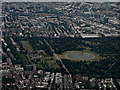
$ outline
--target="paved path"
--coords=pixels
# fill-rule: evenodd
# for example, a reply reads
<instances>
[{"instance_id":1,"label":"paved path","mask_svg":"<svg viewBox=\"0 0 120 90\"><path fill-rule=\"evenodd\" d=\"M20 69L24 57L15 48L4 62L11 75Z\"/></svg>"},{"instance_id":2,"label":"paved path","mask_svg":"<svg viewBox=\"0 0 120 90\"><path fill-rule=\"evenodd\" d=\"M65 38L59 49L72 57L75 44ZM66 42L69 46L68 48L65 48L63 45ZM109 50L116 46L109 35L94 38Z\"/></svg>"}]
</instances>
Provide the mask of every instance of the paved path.
<instances>
[{"instance_id":1,"label":"paved path","mask_svg":"<svg viewBox=\"0 0 120 90\"><path fill-rule=\"evenodd\" d=\"M55 52L54 50L46 40L44 38L44 40L49 47L53 53L53 54L56 58L56 59L60 61L64 69L65 69L68 74L69 72L67 68L66 68L62 61Z\"/></svg>"}]
</instances>

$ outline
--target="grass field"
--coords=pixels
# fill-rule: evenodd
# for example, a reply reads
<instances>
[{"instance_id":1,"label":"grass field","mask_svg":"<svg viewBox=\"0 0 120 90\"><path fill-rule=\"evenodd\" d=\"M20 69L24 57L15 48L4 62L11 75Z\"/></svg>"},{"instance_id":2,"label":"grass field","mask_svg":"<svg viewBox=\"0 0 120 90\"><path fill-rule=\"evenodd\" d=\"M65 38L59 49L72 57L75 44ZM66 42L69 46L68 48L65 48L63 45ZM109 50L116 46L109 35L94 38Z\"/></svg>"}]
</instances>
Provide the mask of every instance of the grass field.
<instances>
[{"instance_id":1,"label":"grass field","mask_svg":"<svg viewBox=\"0 0 120 90\"><path fill-rule=\"evenodd\" d=\"M94 59L82 60L76 60L70 59L68 60L75 61L99 61L100 60L100 56L96 53L93 52L89 50L85 50L83 51L67 51L59 55L58 56L62 59L68 59L66 56L66 54L73 53L79 53L77 52L84 53L89 53L95 56L95 58Z\"/></svg>"},{"instance_id":2,"label":"grass field","mask_svg":"<svg viewBox=\"0 0 120 90\"><path fill-rule=\"evenodd\" d=\"M28 60L25 54L20 54L20 58L22 62L22 63L27 64L28 64Z\"/></svg>"},{"instance_id":3,"label":"grass field","mask_svg":"<svg viewBox=\"0 0 120 90\"><path fill-rule=\"evenodd\" d=\"M46 62L48 66L48 68L52 68L55 69L59 68L56 62L57 61L48 61L50 62Z\"/></svg>"},{"instance_id":4,"label":"grass field","mask_svg":"<svg viewBox=\"0 0 120 90\"><path fill-rule=\"evenodd\" d=\"M44 67L39 61L37 64L38 69L44 69Z\"/></svg>"},{"instance_id":5,"label":"grass field","mask_svg":"<svg viewBox=\"0 0 120 90\"><path fill-rule=\"evenodd\" d=\"M32 47L31 45L30 45L28 41L21 41L21 43L24 49L29 51L34 49Z\"/></svg>"},{"instance_id":6,"label":"grass field","mask_svg":"<svg viewBox=\"0 0 120 90\"><path fill-rule=\"evenodd\" d=\"M37 64L38 69L43 69L48 68L55 69L59 68L59 67L56 62L57 61L46 61L45 63L47 64L42 65L39 61Z\"/></svg>"}]
</instances>

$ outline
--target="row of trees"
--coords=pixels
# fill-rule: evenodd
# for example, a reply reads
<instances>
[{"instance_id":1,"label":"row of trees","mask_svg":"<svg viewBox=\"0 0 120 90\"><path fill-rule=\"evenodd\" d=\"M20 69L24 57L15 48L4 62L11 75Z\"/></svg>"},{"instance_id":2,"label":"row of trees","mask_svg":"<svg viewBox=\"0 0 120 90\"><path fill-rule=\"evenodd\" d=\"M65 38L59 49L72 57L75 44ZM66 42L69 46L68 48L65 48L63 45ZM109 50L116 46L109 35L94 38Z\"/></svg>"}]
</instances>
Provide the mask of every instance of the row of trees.
<instances>
[{"instance_id":1,"label":"row of trees","mask_svg":"<svg viewBox=\"0 0 120 90\"><path fill-rule=\"evenodd\" d=\"M7 43L7 47L5 49L4 45L2 45L6 53L10 53L6 51L8 47L10 49L12 54L13 54L16 59L16 60L13 61L14 64L22 64L20 65L24 66L29 63L26 56L24 56L26 55L22 53L17 51L16 47L12 44L12 42L9 37L6 37L4 38L6 43Z\"/></svg>"}]
</instances>

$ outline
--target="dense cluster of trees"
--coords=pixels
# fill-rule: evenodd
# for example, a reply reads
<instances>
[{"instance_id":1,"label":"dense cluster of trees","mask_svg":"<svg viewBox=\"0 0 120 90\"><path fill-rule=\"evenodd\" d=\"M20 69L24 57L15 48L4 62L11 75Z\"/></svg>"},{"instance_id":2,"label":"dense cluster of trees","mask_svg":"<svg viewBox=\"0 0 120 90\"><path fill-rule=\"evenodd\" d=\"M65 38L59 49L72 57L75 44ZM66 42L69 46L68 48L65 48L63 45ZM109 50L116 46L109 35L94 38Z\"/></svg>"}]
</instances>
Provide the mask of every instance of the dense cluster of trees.
<instances>
[{"instance_id":1,"label":"dense cluster of trees","mask_svg":"<svg viewBox=\"0 0 120 90\"><path fill-rule=\"evenodd\" d=\"M22 53L17 51L16 47L12 44L12 42L9 37L6 37L4 38L6 43L7 43L7 47L5 49L4 45L2 45L6 53L9 53L7 50L8 47L10 49L12 54L13 54L16 59L16 60L13 61L13 64L22 64L20 65L24 66L29 63L28 62L28 61L26 56Z\"/></svg>"},{"instance_id":2,"label":"dense cluster of trees","mask_svg":"<svg viewBox=\"0 0 120 90\"><path fill-rule=\"evenodd\" d=\"M74 38L49 38L33 37L25 38L15 37L13 38L18 45L21 46L21 52L18 52L15 47L12 43L10 39L11 38L5 37L7 38L4 38L8 45L7 47L10 48L13 54L17 60L13 62L16 64L16 63L20 63L20 64L24 65L28 63L25 58L22 57L22 54L26 54L26 52L22 52L23 50L23 49L20 43L21 40L28 40L31 45L34 51L35 50L44 50L47 56L53 56L53 53L49 47L44 40L45 38L47 41L51 46L54 49L55 53L60 54L66 51L81 51L86 49L86 47L91 49L88 49L100 55L101 59L100 61L92 61L94 62L86 61L78 61L62 60L63 62L70 72L70 73L75 74L86 75L92 77L96 77L100 78L109 77L117 78L120 77L120 71L119 73L120 67L120 62L119 58L120 52L120 48L119 43L120 45L119 37L106 37L90 39ZM66 73L66 72L62 66L61 62L60 61L56 61L60 68L54 69L54 70L51 68L45 68L46 71L59 72ZM47 63L40 63L45 67L47 67ZM3 45L3 50L6 51L7 51L5 47Z\"/></svg>"},{"instance_id":3,"label":"dense cluster of trees","mask_svg":"<svg viewBox=\"0 0 120 90\"><path fill-rule=\"evenodd\" d=\"M59 54L60 54L66 51L74 51L81 50L85 50L84 46L85 47L88 47L92 49L90 50L99 54L118 54L120 53L120 49L119 45L120 43L119 39L120 39L119 37L102 37L100 38L96 38L90 39L92 38L87 39L77 38L62 38L56 39L58 38L47 39L50 44L51 44L52 48L54 48L55 52ZM90 43L85 43L88 42Z\"/></svg>"},{"instance_id":4,"label":"dense cluster of trees","mask_svg":"<svg viewBox=\"0 0 120 90\"><path fill-rule=\"evenodd\" d=\"M103 78L109 77L118 78L120 77L120 71L119 73L120 67L120 60L118 60L119 58L119 56L117 55L115 56L111 56L107 58L100 61L96 61L92 62L86 61L82 62L84 61L79 61L75 62L77 61L72 61L64 59L62 60L63 62L70 72L71 73L77 75L75 74L85 75L90 77ZM111 66L115 63L115 64L112 68ZM117 60L117 63L114 62L116 62Z\"/></svg>"},{"instance_id":5,"label":"dense cluster of trees","mask_svg":"<svg viewBox=\"0 0 120 90\"><path fill-rule=\"evenodd\" d=\"M60 54L66 51L74 51L83 50L84 48L82 46L82 42L81 38L75 38L77 39L71 38L62 38L56 39L58 38L53 38L51 39L47 38L47 40L50 44L53 49L54 49L57 54ZM79 39L80 39L80 40L79 41Z\"/></svg>"}]
</instances>

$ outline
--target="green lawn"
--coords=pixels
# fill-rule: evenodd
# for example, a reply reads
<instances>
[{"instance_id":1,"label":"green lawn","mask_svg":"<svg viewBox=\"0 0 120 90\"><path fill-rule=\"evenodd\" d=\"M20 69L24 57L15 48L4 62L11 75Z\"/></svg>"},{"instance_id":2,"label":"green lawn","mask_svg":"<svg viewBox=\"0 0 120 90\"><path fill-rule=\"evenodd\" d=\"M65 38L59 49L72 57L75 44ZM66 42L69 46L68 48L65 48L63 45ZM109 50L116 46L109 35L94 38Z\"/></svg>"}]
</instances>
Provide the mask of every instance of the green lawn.
<instances>
[{"instance_id":1,"label":"green lawn","mask_svg":"<svg viewBox=\"0 0 120 90\"><path fill-rule=\"evenodd\" d=\"M50 68L57 69L58 67L56 62L54 61L50 62L47 62L48 68Z\"/></svg>"},{"instance_id":2,"label":"green lawn","mask_svg":"<svg viewBox=\"0 0 120 90\"><path fill-rule=\"evenodd\" d=\"M38 69L44 69L44 67L39 61L37 64Z\"/></svg>"},{"instance_id":3,"label":"green lawn","mask_svg":"<svg viewBox=\"0 0 120 90\"><path fill-rule=\"evenodd\" d=\"M30 45L28 41L21 41L21 43L24 49L29 51L34 49L32 47L31 45Z\"/></svg>"},{"instance_id":4,"label":"green lawn","mask_svg":"<svg viewBox=\"0 0 120 90\"><path fill-rule=\"evenodd\" d=\"M21 62L25 65L29 63L28 62L27 58L25 54L20 54L20 59L23 61Z\"/></svg>"}]
</instances>

